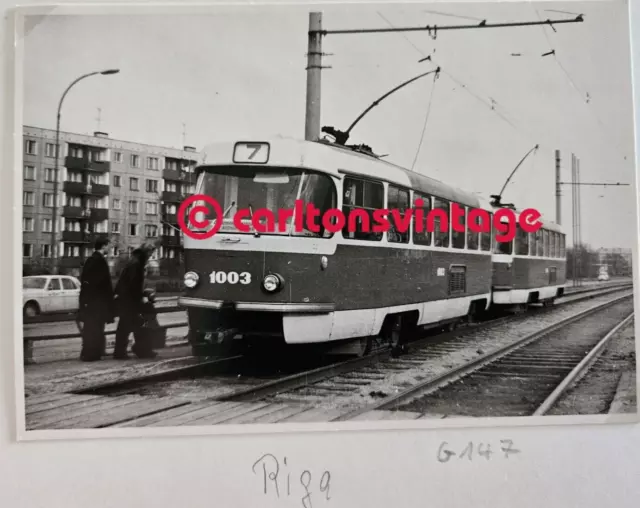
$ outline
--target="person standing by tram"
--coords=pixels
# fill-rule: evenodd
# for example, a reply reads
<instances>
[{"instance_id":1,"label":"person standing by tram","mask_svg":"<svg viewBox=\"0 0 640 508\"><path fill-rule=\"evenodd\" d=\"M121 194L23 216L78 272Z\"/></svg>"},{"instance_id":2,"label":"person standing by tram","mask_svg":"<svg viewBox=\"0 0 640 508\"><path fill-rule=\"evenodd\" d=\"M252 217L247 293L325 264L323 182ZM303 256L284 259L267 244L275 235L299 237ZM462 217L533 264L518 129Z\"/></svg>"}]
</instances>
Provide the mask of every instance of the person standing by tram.
<instances>
[{"instance_id":1,"label":"person standing by tram","mask_svg":"<svg viewBox=\"0 0 640 508\"><path fill-rule=\"evenodd\" d=\"M144 305L147 299L144 290L144 286L147 263L156 249L153 245L146 243L133 251L129 262L121 274L115 290L119 321L116 333L114 352L114 359L128 359L127 349L129 336L133 332L135 342L131 349L138 358L154 358L158 354L152 350L152 345L148 340L146 335L140 332L144 323Z\"/></svg>"},{"instance_id":2,"label":"person standing by tram","mask_svg":"<svg viewBox=\"0 0 640 508\"><path fill-rule=\"evenodd\" d=\"M84 323L81 330L82 340L82 348L80 357L81 361L98 361L104 354L106 345L105 330L106 323L113 323L115 318L114 305L114 296L109 267L106 259L109 243L109 239L101 238L95 241L95 249L91 257L87 259L83 267L80 279L81 285L79 300L78 322Z\"/></svg>"}]
</instances>

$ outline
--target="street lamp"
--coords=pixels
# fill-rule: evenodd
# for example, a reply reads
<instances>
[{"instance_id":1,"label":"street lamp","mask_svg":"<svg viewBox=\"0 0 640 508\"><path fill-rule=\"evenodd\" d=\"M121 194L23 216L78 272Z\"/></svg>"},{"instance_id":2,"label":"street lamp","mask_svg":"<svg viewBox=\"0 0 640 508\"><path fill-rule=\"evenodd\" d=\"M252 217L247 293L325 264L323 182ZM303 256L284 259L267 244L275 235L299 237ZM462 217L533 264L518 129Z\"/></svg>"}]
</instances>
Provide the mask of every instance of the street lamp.
<instances>
[{"instance_id":1,"label":"street lamp","mask_svg":"<svg viewBox=\"0 0 640 508\"><path fill-rule=\"evenodd\" d=\"M60 126L61 108L65 97L73 86L80 81L91 76L98 75L110 75L120 73L119 69L108 69L106 70L93 72L81 76L76 79L67 87L59 101L57 112L55 156L54 181L53 204L52 225L51 244L52 266L52 272L57 274L57 245L56 241L57 225L58 183L59 157L59 147Z\"/></svg>"}]
</instances>

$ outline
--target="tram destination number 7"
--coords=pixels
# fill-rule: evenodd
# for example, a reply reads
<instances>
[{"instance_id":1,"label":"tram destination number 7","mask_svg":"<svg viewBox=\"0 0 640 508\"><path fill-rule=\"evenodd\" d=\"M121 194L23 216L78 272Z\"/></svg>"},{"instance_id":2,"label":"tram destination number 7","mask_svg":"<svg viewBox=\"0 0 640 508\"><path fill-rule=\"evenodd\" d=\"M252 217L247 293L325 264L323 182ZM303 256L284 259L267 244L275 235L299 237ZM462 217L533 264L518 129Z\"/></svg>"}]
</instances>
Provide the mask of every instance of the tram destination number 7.
<instances>
[{"instance_id":1,"label":"tram destination number 7","mask_svg":"<svg viewBox=\"0 0 640 508\"><path fill-rule=\"evenodd\" d=\"M245 285L250 284L251 280L251 274L248 272L243 272L239 273L234 271L227 272L223 271L213 271L209 274L210 284L237 284L239 283Z\"/></svg>"},{"instance_id":2,"label":"tram destination number 7","mask_svg":"<svg viewBox=\"0 0 640 508\"><path fill-rule=\"evenodd\" d=\"M268 143L252 142L239 142L235 144L233 154L233 163L265 164L268 162L270 153L270 146Z\"/></svg>"}]
</instances>

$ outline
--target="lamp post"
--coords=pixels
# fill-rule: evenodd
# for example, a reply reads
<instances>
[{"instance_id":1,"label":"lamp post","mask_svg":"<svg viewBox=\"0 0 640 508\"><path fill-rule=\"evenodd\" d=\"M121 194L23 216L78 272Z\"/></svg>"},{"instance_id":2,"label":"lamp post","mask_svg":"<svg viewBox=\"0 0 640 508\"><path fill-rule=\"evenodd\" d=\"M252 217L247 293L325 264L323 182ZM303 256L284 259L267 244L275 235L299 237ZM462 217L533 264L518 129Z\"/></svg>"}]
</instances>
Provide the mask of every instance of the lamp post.
<instances>
[{"instance_id":1,"label":"lamp post","mask_svg":"<svg viewBox=\"0 0 640 508\"><path fill-rule=\"evenodd\" d=\"M119 73L119 69L107 69L109 70L97 71L83 75L74 80L66 89L62 95L59 102L57 112L56 132L55 155L54 182L53 202L52 225L51 244L52 266L52 271L55 275L58 271L57 268L57 246L56 237L57 229L58 179L60 142L59 144L60 130L60 126L61 108L65 97L72 87L80 81L91 76L98 75L110 75Z\"/></svg>"}]
</instances>

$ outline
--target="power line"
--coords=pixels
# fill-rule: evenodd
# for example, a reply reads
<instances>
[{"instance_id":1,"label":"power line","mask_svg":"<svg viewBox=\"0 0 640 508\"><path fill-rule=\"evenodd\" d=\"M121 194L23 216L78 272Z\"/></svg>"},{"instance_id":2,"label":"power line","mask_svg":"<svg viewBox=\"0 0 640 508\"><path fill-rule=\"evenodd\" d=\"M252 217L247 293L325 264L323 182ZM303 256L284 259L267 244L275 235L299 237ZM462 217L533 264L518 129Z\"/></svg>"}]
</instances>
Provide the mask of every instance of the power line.
<instances>
[{"instance_id":1,"label":"power line","mask_svg":"<svg viewBox=\"0 0 640 508\"><path fill-rule=\"evenodd\" d=\"M419 144L412 164L411 170L413 171L414 167L416 163L422 146L427 125L430 114L433 96L434 96L435 86L437 80L438 74L434 74L434 78L426 113L422 131Z\"/></svg>"},{"instance_id":2,"label":"power line","mask_svg":"<svg viewBox=\"0 0 640 508\"><path fill-rule=\"evenodd\" d=\"M608 136L612 142L610 133L593 108L589 106L591 99L589 92L582 92L566 68L559 59L556 51L543 25L541 25L541 29L548 44L551 50L549 54L553 56L556 63L563 73L572 87L580 97L580 102L586 105L586 109L592 114L595 120L607 138ZM621 153L624 160L626 160L625 152L616 139L613 143ZM532 6L532 8L539 20L542 20L539 11ZM563 11L554 11L558 13ZM565 13L569 15L573 13Z\"/></svg>"}]
</instances>

